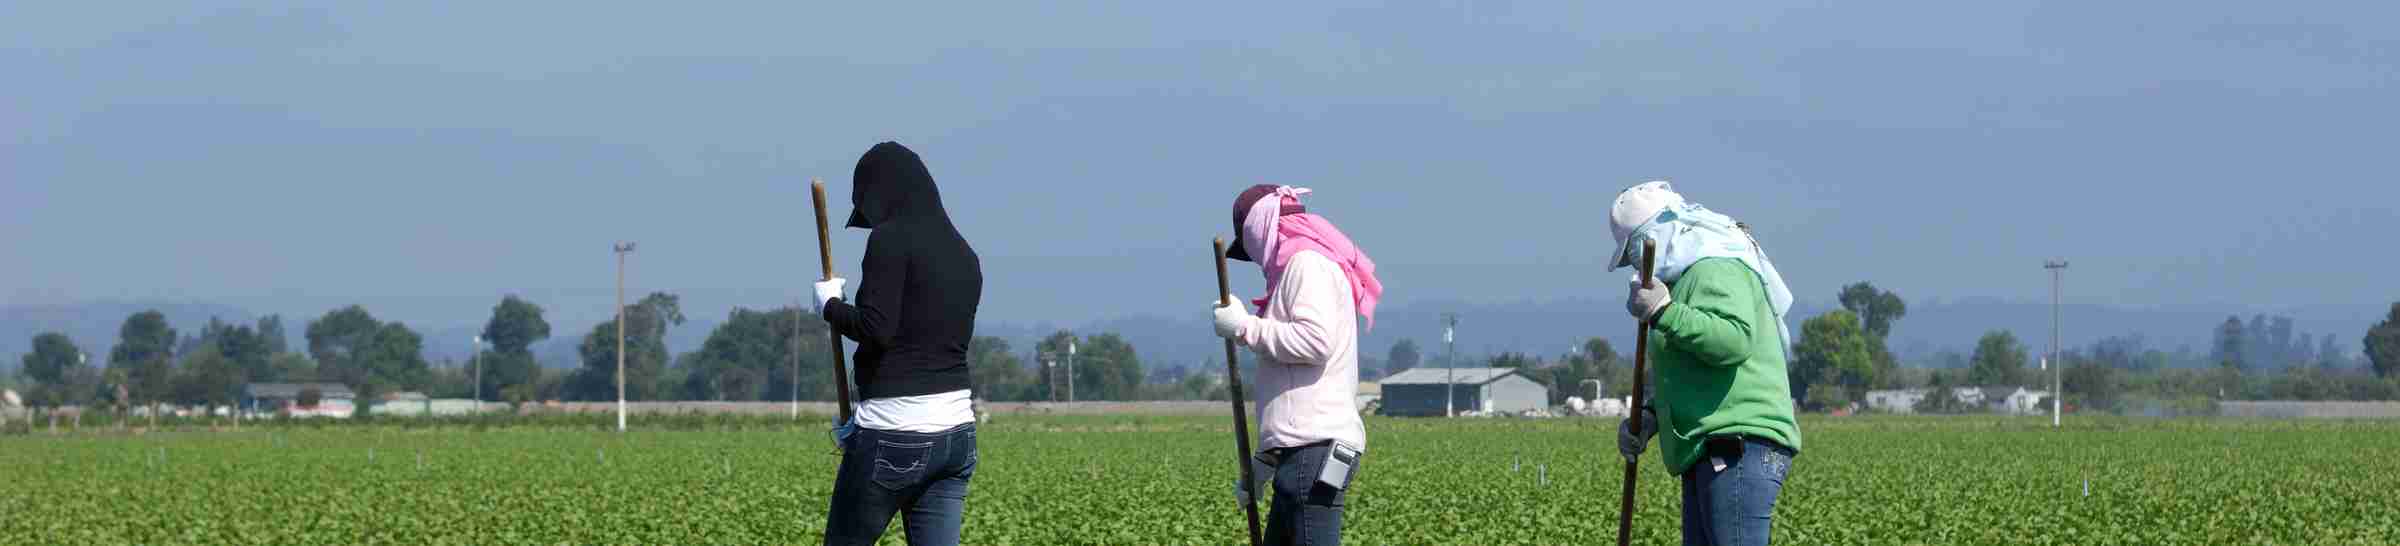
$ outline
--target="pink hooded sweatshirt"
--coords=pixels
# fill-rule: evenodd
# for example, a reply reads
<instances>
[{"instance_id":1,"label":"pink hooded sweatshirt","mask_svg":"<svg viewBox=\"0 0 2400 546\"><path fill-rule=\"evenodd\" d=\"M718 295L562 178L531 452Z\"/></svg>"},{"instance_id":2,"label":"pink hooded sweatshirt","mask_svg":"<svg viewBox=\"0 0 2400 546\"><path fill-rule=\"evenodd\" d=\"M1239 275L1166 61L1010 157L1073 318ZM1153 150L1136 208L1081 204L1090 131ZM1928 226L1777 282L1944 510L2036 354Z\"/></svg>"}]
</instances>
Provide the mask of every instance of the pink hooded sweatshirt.
<instances>
[{"instance_id":1,"label":"pink hooded sweatshirt","mask_svg":"<svg viewBox=\"0 0 2400 546\"><path fill-rule=\"evenodd\" d=\"M1259 319L1236 337L1260 357L1255 397L1261 449L1294 447L1332 440L1363 450L1366 446L1363 424L1356 408L1360 322L1362 314L1372 326L1372 313L1383 287L1374 274L1374 265L1350 239L1322 217L1304 212L1285 213L1282 201L1296 202L1310 190L1283 186L1252 204L1242 226L1243 246L1256 256L1266 277L1269 293L1257 301Z\"/></svg>"}]
</instances>

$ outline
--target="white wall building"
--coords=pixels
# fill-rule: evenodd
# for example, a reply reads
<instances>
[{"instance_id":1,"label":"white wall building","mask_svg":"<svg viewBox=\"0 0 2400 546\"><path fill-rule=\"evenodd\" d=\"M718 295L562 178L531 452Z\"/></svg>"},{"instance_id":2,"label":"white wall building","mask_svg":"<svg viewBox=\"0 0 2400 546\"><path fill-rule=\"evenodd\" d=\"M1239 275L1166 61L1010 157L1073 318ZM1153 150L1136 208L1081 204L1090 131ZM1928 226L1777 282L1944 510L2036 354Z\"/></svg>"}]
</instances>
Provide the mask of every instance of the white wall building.
<instances>
[{"instance_id":1,"label":"white wall building","mask_svg":"<svg viewBox=\"0 0 2400 546\"><path fill-rule=\"evenodd\" d=\"M2046 415L2048 408L2041 404L2042 399L2049 396L2049 392L2018 387L1954 387L1951 392L1954 397L1966 406L1982 408L1989 412L2013 415ZM1915 406L1933 391L1929 388L1882 390L1867 391L1865 398L1866 407L1883 412L1906 414L1915 413Z\"/></svg>"},{"instance_id":2,"label":"white wall building","mask_svg":"<svg viewBox=\"0 0 2400 546\"><path fill-rule=\"evenodd\" d=\"M1877 390L1866 392L1865 401L1868 408L1884 412L1906 414L1914 412L1914 408L1931 390L1920 388L1916 389Z\"/></svg>"},{"instance_id":3,"label":"white wall building","mask_svg":"<svg viewBox=\"0 0 2400 546\"><path fill-rule=\"evenodd\" d=\"M1992 405L2001 412L2013 415L2045 415L2049 413L2049 408L2040 402L2051 394L2047 391L2032 390L2021 387L2016 387L2006 395L1992 401Z\"/></svg>"}]
</instances>

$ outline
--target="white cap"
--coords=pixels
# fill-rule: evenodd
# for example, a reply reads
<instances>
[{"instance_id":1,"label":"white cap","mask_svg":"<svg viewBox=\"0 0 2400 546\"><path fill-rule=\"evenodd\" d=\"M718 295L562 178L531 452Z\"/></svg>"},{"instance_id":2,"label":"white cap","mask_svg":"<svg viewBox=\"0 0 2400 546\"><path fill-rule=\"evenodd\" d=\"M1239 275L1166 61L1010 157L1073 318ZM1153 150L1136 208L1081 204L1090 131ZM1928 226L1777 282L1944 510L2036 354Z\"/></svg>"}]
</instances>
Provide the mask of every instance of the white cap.
<instances>
[{"instance_id":1,"label":"white cap","mask_svg":"<svg viewBox=\"0 0 2400 546\"><path fill-rule=\"evenodd\" d=\"M1670 183L1664 180L1656 180L1637 185L1622 191L1616 198L1611 208L1610 226L1616 246L1616 252L1611 256L1609 270L1613 270L1630 265L1636 257L1629 255L1630 239L1636 229L1643 228L1661 212L1671 206L1684 205L1684 199L1672 189Z\"/></svg>"}]
</instances>

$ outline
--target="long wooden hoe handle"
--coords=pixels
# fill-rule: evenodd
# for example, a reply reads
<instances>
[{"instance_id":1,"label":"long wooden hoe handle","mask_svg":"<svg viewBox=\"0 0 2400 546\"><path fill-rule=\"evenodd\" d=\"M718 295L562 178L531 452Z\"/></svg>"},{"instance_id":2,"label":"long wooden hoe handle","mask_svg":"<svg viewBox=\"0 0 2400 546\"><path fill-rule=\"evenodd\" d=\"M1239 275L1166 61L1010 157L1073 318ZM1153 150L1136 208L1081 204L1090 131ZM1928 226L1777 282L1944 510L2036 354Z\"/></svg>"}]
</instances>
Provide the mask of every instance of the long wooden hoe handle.
<instances>
[{"instance_id":1,"label":"long wooden hoe handle","mask_svg":"<svg viewBox=\"0 0 2400 546\"><path fill-rule=\"evenodd\" d=\"M832 369L837 390L839 415L843 423L849 423L853 418L849 380L843 347L843 339L840 333L829 328L831 339ZM830 248L828 221L824 183L819 179L812 181L812 192L816 221L816 233L819 248L824 280L834 279L834 269Z\"/></svg>"},{"instance_id":2,"label":"long wooden hoe handle","mask_svg":"<svg viewBox=\"0 0 2400 546\"><path fill-rule=\"evenodd\" d=\"M1648 335L1653 324L1651 320L1647 318L1640 321L1636 342L1635 363L1632 391L1628 408L1629 426L1639 435L1642 421L1639 417L1640 408L1645 404L1645 382ZM1630 545L1630 532L1637 480L1638 458L1627 459L1624 473L1619 530L1617 544L1623 546ZM1643 255L1640 271L1641 282L1645 286L1654 281L1655 243L1646 239L1643 243Z\"/></svg>"},{"instance_id":3,"label":"long wooden hoe handle","mask_svg":"<svg viewBox=\"0 0 2400 546\"><path fill-rule=\"evenodd\" d=\"M1236 346L1233 340L1225 339L1223 343L1226 355L1229 396L1233 414L1237 448L1237 463L1245 491L1251 491L1252 497L1245 497L1243 503L1247 518L1249 545L1257 546L1261 545L1261 527L1256 502L1251 502L1260 492L1250 459L1252 455ZM1227 273L1225 244L1221 237L1213 240L1213 252L1220 299L1223 306L1239 305L1231 295Z\"/></svg>"}]
</instances>

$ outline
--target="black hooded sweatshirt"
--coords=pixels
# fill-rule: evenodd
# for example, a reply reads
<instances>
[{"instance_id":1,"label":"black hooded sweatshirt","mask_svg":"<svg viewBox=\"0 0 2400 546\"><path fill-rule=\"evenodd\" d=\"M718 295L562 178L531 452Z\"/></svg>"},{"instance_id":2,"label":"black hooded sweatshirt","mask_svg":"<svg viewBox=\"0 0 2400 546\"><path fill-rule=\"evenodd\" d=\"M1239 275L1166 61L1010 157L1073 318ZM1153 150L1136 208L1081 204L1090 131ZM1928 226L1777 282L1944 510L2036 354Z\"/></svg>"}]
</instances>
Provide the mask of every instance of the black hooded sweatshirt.
<instances>
[{"instance_id":1,"label":"black hooded sweatshirt","mask_svg":"<svg viewBox=\"0 0 2400 546\"><path fill-rule=\"evenodd\" d=\"M825 306L824 316L834 330L860 344L852 357L861 399L913 396L970 389L970 378L966 357L983 283L978 256L948 218L931 175L916 154L898 143L885 142L870 148L853 170L852 212L847 227L871 229L854 300L834 299Z\"/></svg>"}]
</instances>

